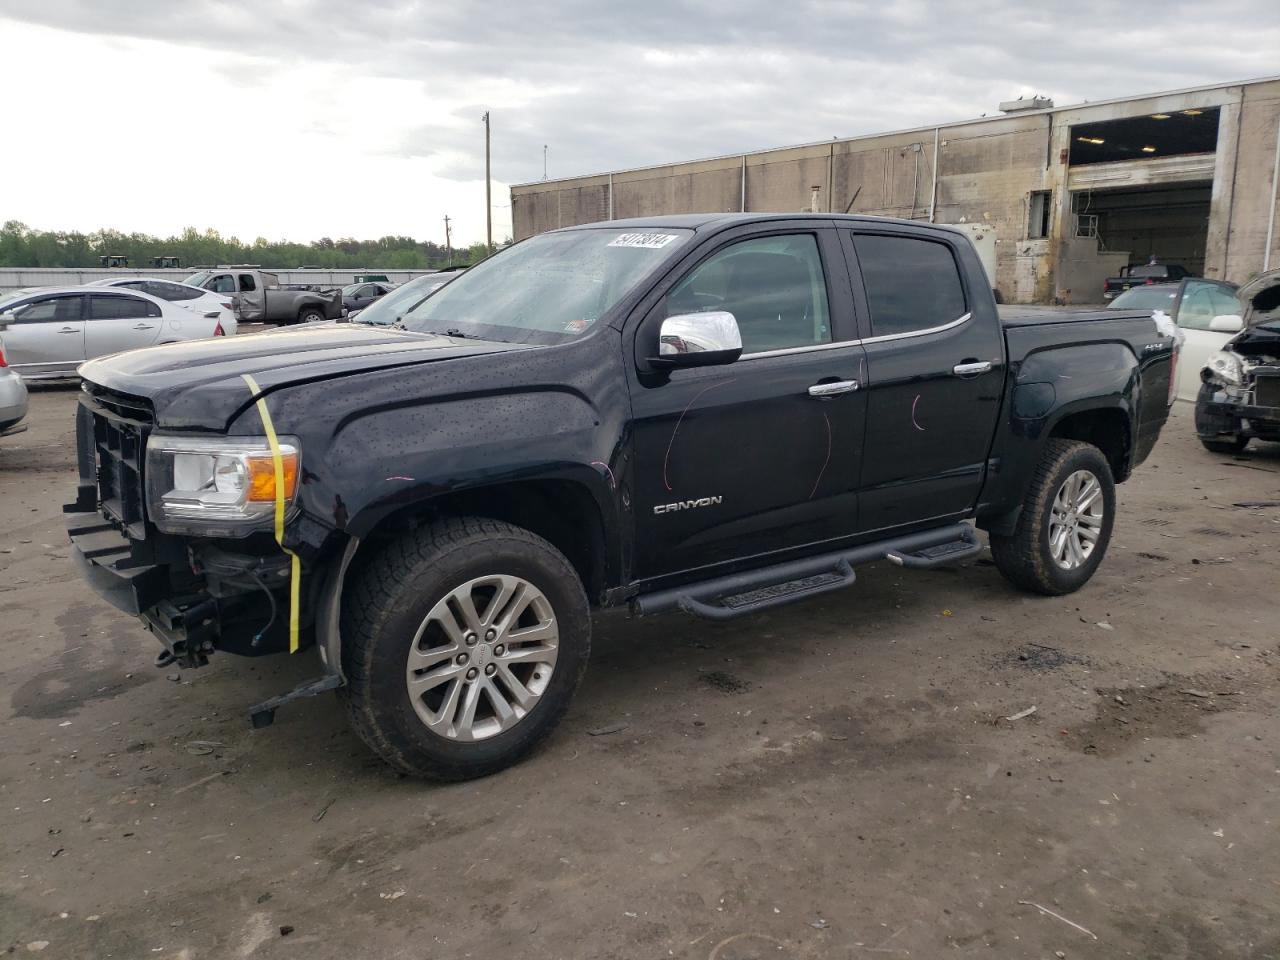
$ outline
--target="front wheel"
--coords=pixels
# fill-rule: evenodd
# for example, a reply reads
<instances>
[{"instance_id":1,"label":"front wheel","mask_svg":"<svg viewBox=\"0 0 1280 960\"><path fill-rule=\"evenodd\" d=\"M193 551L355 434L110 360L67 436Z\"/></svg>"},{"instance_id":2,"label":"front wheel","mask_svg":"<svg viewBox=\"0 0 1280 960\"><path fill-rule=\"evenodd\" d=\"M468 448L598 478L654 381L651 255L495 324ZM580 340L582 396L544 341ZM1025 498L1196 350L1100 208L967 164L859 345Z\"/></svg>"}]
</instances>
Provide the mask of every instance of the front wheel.
<instances>
[{"instance_id":1,"label":"front wheel","mask_svg":"<svg viewBox=\"0 0 1280 960\"><path fill-rule=\"evenodd\" d=\"M1024 590L1049 595L1060 595L1076 591L1091 578L1106 552L1113 526L1115 511L1115 486L1109 462L1098 448L1083 442L1061 439L1048 440L1026 496L1014 533L1010 536L991 535L990 544L995 565L1010 582Z\"/></svg>"},{"instance_id":2,"label":"front wheel","mask_svg":"<svg viewBox=\"0 0 1280 960\"><path fill-rule=\"evenodd\" d=\"M585 593L573 566L551 544L521 527L483 518L456 518L427 526L383 548L344 597L342 634L346 692L352 724L363 740L393 766L409 774L440 780L463 780L490 774L518 761L547 736L563 716L586 668L590 644L590 617Z\"/></svg>"}]
</instances>

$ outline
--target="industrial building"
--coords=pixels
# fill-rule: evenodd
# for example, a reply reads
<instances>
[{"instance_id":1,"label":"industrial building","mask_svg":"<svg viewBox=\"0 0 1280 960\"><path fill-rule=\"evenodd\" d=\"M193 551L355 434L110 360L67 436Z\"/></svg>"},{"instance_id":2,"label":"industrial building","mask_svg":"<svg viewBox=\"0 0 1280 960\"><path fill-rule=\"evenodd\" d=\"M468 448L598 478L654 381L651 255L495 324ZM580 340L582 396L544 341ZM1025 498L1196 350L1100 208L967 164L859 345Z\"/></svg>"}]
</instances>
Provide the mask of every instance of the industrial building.
<instances>
[{"instance_id":1,"label":"industrial building","mask_svg":"<svg viewBox=\"0 0 1280 960\"><path fill-rule=\"evenodd\" d=\"M1280 263L1276 242L1277 169L1280 164L1280 78L1267 78L1059 107L1040 97L1001 103L998 114L979 119L728 156L512 186L513 231L517 239L558 227L617 218L693 212L782 211L848 212L971 225L970 232L995 246L987 262L994 265L993 285L1008 302L1098 302L1105 277L1153 256L1205 276L1239 282Z\"/></svg>"}]
</instances>

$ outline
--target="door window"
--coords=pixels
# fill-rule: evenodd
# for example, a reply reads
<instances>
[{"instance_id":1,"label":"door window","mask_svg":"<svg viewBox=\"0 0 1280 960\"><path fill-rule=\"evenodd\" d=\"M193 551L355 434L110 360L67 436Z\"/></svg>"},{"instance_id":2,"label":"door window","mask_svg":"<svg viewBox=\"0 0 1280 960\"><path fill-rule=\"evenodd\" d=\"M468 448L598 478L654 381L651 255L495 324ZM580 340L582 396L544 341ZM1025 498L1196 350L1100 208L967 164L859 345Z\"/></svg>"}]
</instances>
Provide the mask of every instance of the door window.
<instances>
[{"instance_id":1,"label":"door window","mask_svg":"<svg viewBox=\"0 0 1280 960\"><path fill-rule=\"evenodd\" d=\"M1215 316L1224 315L1242 315L1242 307L1233 289L1215 284L1211 287L1210 298L1213 305Z\"/></svg>"},{"instance_id":2,"label":"door window","mask_svg":"<svg viewBox=\"0 0 1280 960\"><path fill-rule=\"evenodd\" d=\"M1176 321L1179 326L1187 329L1208 330L1213 317L1217 315L1215 292L1213 284L1203 282L1189 281L1185 286ZM1238 306L1233 306L1229 312L1234 313L1238 312Z\"/></svg>"},{"instance_id":3,"label":"door window","mask_svg":"<svg viewBox=\"0 0 1280 960\"><path fill-rule=\"evenodd\" d=\"M239 274L239 288L241 292L251 292L256 290L256 284L253 275L249 274Z\"/></svg>"},{"instance_id":4,"label":"door window","mask_svg":"<svg viewBox=\"0 0 1280 960\"><path fill-rule=\"evenodd\" d=\"M811 233L744 240L721 250L697 267L667 295L666 316L722 310L732 313L737 321L745 354L827 343L832 339L825 279L816 238Z\"/></svg>"},{"instance_id":5,"label":"door window","mask_svg":"<svg viewBox=\"0 0 1280 960\"><path fill-rule=\"evenodd\" d=\"M877 337L912 333L937 327L953 322L966 314L966 301L961 277L951 248L943 243L911 237L864 234L854 236L855 248L869 305L873 336Z\"/></svg>"},{"instance_id":6,"label":"door window","mask_svg":"<svg viewBox=\"0 0 1280 960\"><path fill-rule=\"evenodd\" d=\"M138 298L125 296L108 296L90 295L88 320L129 319L160 315L159 309L156 305Z\"/></svg>"},{"instance_id":7,"label":"door window","mask_svg":"<svg viewBox=\"0 0 1280 960\"><path fill-rule=\"evenodd\" d=\"M220 293L235 293L235 284L233 278L229 275L218 275L208 284L207 289Z\"/></svg>"},{"instance_id":8,"label":"door window","mask_svg":"<svg viewBox=\"0 0 1280 960\"><path fill-rule=\"evenodd\" d=\"M67 323L80 321L80 296L75 296L50 298L34 302L13 319L19 323L61 322Z\"/></svg>"}]
</instances>

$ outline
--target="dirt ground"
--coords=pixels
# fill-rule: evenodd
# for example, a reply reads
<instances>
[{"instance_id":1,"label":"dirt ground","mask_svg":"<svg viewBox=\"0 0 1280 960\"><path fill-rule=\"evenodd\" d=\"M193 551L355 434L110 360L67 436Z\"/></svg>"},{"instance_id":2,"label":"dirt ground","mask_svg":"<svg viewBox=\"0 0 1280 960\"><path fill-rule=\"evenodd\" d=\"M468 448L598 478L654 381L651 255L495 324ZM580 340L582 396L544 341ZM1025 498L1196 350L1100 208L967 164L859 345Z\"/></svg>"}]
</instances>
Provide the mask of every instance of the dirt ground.
<instances>
[{"instance_id":1,"label":"dirt ground","mask_svg":"<svg viewBox=\"0 0 1280 960\"><path fill-rule=\"evenodd\" d=\"M223 656L197 672L152 667L157 645L135 622L98 601L70 567L58 510L73 488L72 388L33 391L29 433L0 441L0 644L0 950L58 958L697 958L1020 957L1280 958L1280 652L1276 625L1280 554L1280 446L1264 446L1234 459L1202 451L1180 406L1153 457L1122 490L1111 553L1090 586L1066 599L1031 598L1009 588L985 559L952 571L909 573L883 564L864 569L853 590L724 626L674 616L635 622L613 615L597 619L594 659L576 704L549 744L525 764L484 781L438 788L397 777L349 733L338 700L327 696L281 710L273 728L251 731L243 710L313 673L311 655L254 663Z\"/></svg>"}]
</instances>

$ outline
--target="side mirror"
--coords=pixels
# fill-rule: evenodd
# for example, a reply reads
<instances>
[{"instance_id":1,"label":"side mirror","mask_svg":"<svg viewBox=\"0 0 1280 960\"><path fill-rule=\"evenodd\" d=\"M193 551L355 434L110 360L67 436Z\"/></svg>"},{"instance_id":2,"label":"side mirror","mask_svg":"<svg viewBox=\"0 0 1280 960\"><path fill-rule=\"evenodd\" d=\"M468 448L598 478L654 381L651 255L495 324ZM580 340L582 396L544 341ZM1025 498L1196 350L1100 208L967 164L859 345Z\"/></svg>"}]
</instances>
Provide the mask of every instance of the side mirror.
<instances>
[{"instance_id":1,"label":"side mirror","mask_svg":"<svg viewBox=\"0 0 1280 960\"><path fill-rule=\"evenodd\" d=\"M649 358L650 365L660 369L717 365L735 362L742 353L742 342L735 316L727 311L708 311L710 312L677 315L663 319L659 334L659 356Z\"/></svg>"},{"instance_id":2,"label":"side mirror","mask_svg":"<svg viewBox=\"0 0 1280 960\"><path fill-rule=\"evenodd\" d=\"M1244 329L1244 322L1242 317L1238 315L1220 315L1212 318L1209 327L1209 331L1224 333L1238 333Z\"/></svg>"}]
</instances>

